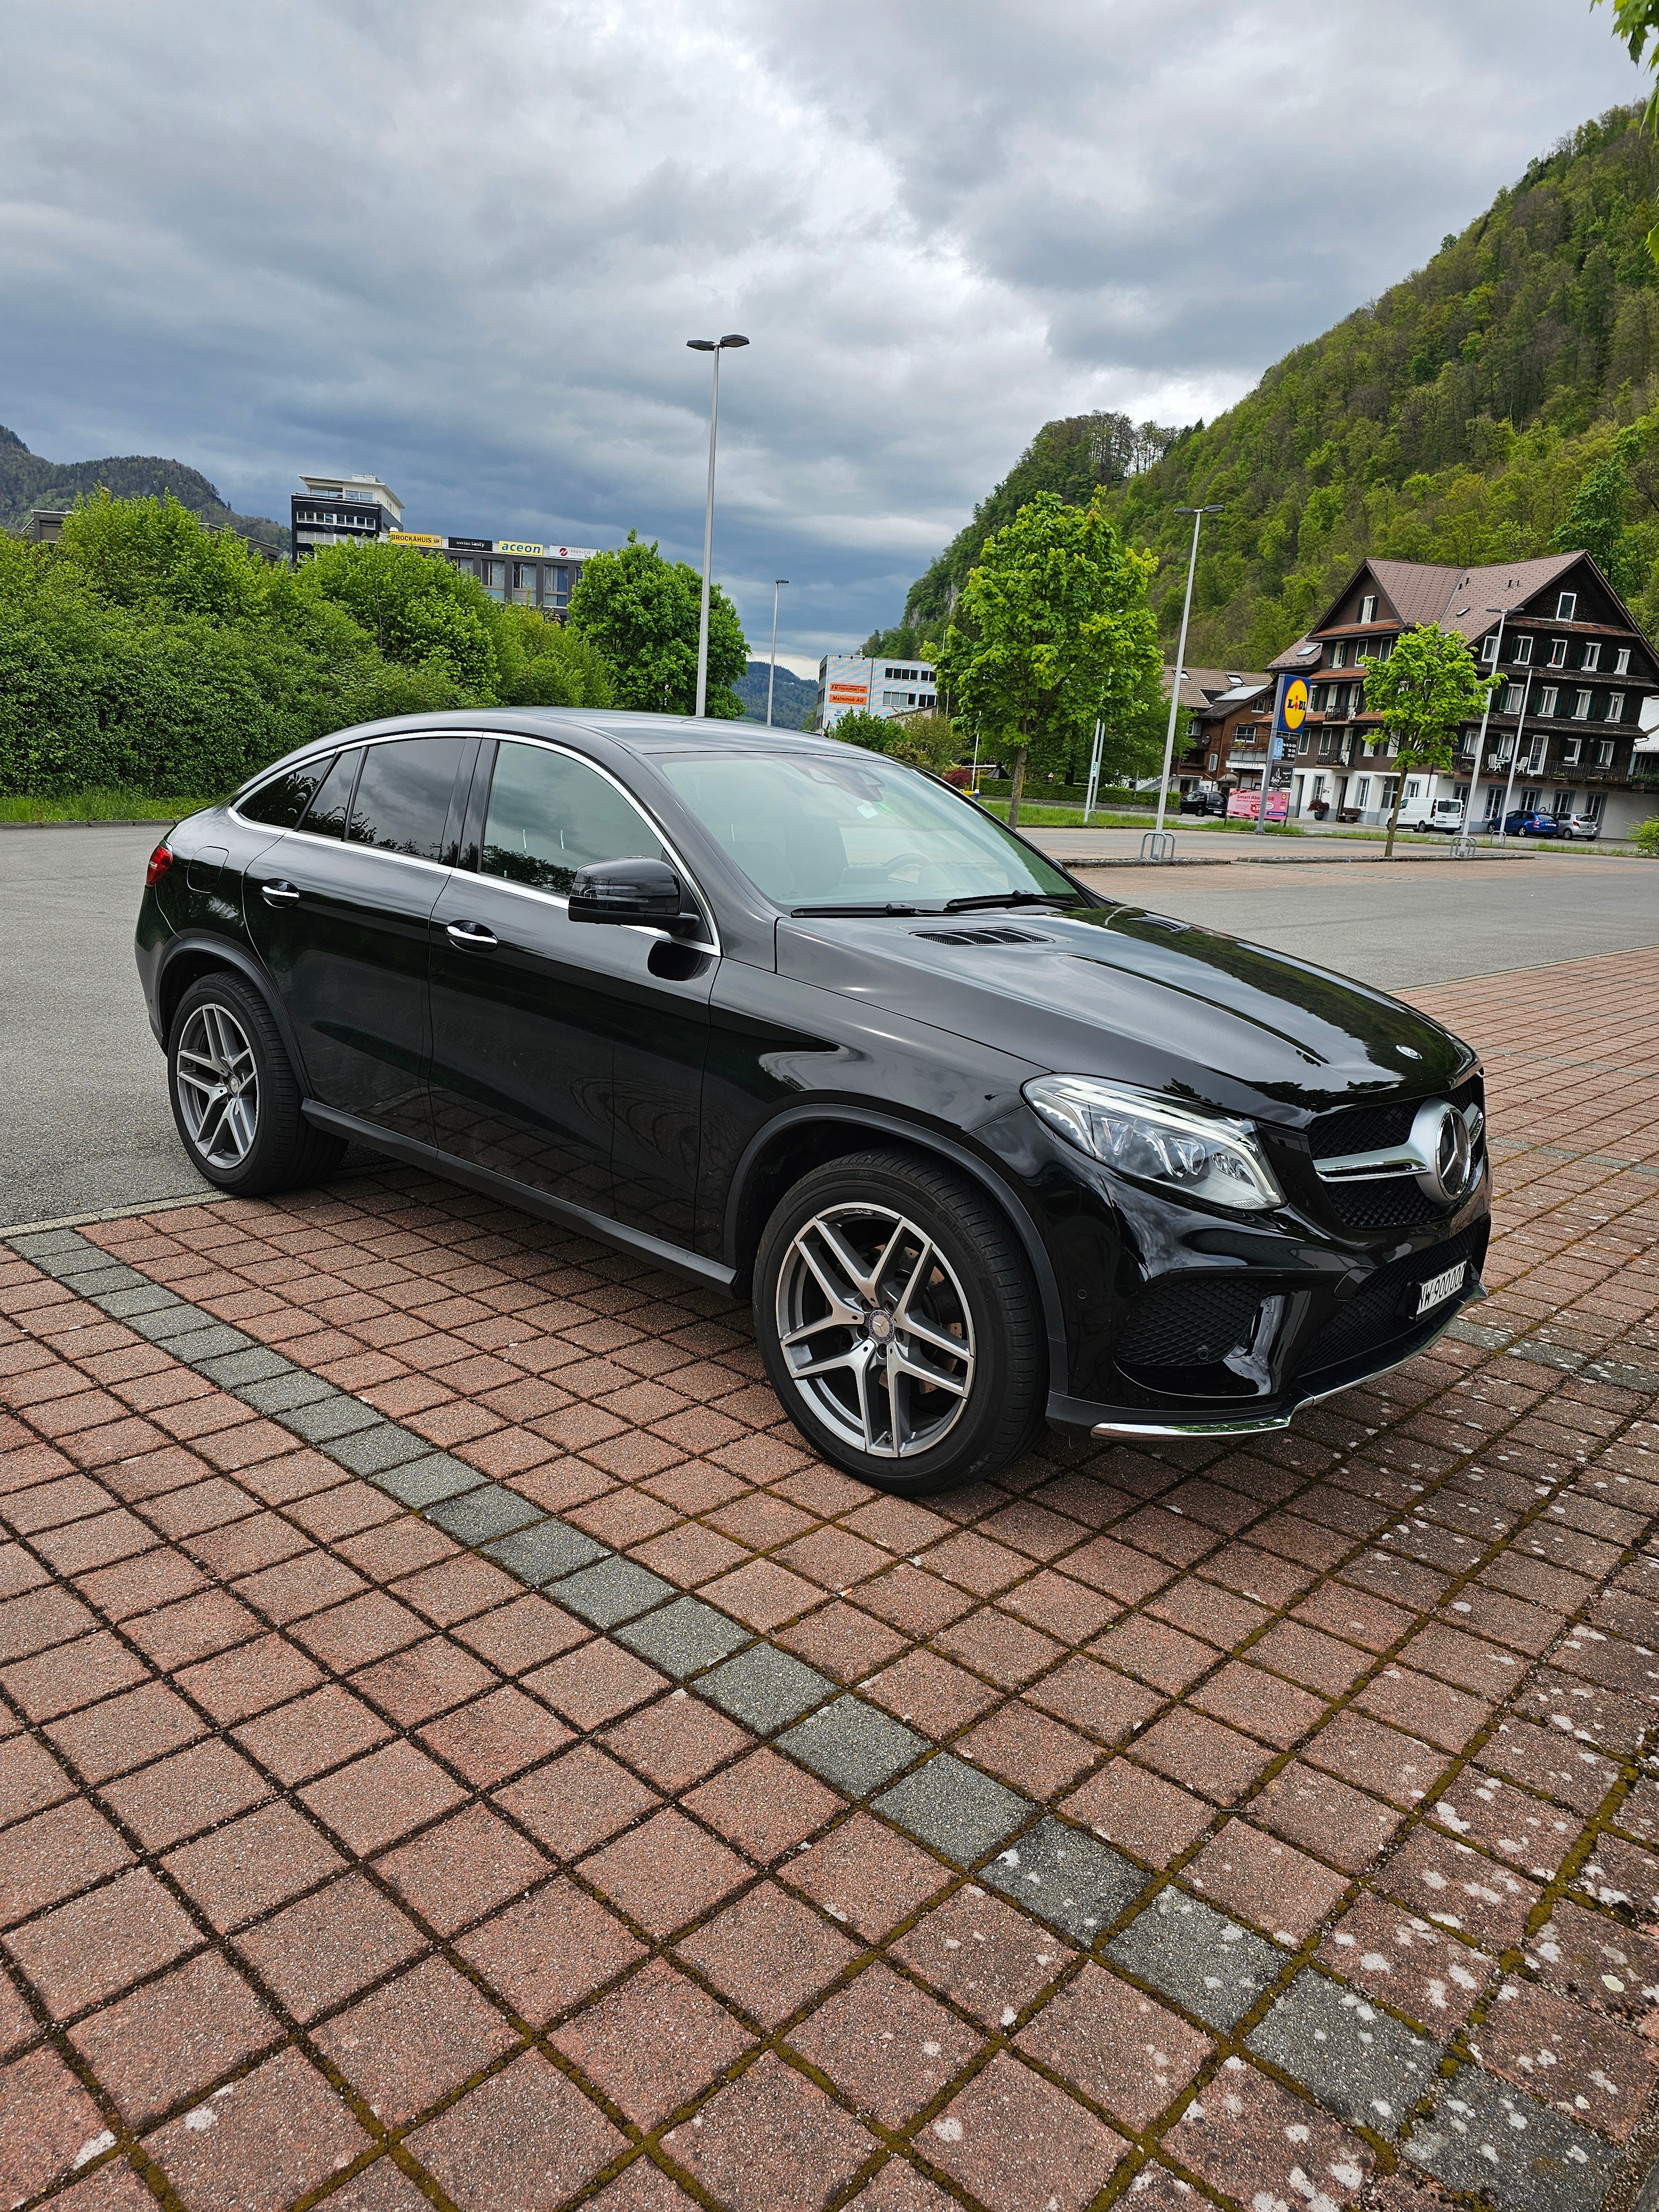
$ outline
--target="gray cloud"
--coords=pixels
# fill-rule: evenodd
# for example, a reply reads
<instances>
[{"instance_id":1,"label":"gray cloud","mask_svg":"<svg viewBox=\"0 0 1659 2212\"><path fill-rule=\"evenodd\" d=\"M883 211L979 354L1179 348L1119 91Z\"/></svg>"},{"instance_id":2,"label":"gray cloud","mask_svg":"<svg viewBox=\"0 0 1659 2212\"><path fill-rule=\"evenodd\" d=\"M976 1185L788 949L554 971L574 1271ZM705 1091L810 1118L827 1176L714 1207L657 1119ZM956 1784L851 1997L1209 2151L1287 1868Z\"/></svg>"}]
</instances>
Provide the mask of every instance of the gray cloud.
<instances>
[{"instance_id":1,"label":"gray cloud","mask_svg":"<svg viewBox=\"0 0 1659 2212\"><path fill-rule=\"evenodd\" d=\"M725 366L717 564L758 641L769 626L771 576L788 574L787 641L797 653L844 642L895 614L907 582L1048 416L1105 404L1172 422L1215 414L1274 360L1409 270L1565 131L1643 88L1605 20L1552 0L1398 0L1386 11L1334 0L1027 0L635 1L635 5L369 0L228 10L203 0L61 0L54 9L9 9L0 113L0 418L54 458L167 451L204 467L240 507L280 514L301 466L375 468L403 492L416 526L604 544L635 526L694 559L699 548L708 368L684 337L743 328L755 343Z\"/></svg>"}]
</instances>

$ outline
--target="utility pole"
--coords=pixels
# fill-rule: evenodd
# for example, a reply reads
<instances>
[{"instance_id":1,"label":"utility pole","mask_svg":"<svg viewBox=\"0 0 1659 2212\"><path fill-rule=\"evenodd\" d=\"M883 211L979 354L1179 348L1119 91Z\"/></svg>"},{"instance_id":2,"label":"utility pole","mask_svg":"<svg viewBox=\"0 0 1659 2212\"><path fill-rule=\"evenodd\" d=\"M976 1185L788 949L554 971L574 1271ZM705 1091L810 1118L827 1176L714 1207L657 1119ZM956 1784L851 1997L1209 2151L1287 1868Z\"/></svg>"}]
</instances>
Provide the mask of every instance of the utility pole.
<instances>
[{"instance_id":1,"label":"utility pole","mask_svg":"<svg viewBox=\"0 0 1659 2212\"><path fill-rule=\"evenodd\" d=\"M1481 719L1469 791L1458 834L1452 848L1455 854L1465 854L1474 849L1476 801L1479 792L1492 699L1498 686L1488 692ZM1492 664L1495 677L1501 665L1503 636L1507 610L1487 608L1486 611L1500 615Z\"/></svg>"}]
</instances>

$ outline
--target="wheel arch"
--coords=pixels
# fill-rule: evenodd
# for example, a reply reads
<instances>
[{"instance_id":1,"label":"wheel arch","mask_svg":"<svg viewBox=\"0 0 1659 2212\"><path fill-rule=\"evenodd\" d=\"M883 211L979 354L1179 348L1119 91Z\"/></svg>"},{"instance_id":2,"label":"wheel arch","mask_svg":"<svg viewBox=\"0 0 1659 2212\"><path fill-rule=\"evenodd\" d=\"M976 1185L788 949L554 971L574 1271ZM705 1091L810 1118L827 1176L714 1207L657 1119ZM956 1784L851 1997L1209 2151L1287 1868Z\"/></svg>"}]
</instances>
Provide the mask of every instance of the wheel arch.
<instances>
[{"instance_id":1,"label":"wheel arch","mask_svg":"<svg viewBox=\"0 0 1659 2212\"><path fill-rule=\"evenodd\" d=\"M275 1024L297 1077L304 1066L286 1011L263 969L252 955L234 943L203 934L182 936L169 945L156 981L156 1006L164 1050L179 1000L192 984L215 971L229 973L256 990Z\"/></svg>"},{"instance_id":2,"label":"wheel arch","mask_svg":"<svg viewBox=\"0 0 1659 2212\"><path fill-rule=\"evenodd\" d=\"M941 1133L873 1109L852 1106L804 1106L786 1109L757 1133L738 1164L726 1204L723 1255L733 1271L732 1295L747 1297L752 1290L753 1267L765 1224L783 1194L811 1170L878 1143L956 1168L988 1195L1011 1227L1031 1269L1041 1300L1048 1352L1051 1389L1065 1390L1069 1380L1069 1357L1061 1294L1052 1257L1035 1221L1018 1194L994 1167L964 1145Z\"/></svg>"}]
</instances>

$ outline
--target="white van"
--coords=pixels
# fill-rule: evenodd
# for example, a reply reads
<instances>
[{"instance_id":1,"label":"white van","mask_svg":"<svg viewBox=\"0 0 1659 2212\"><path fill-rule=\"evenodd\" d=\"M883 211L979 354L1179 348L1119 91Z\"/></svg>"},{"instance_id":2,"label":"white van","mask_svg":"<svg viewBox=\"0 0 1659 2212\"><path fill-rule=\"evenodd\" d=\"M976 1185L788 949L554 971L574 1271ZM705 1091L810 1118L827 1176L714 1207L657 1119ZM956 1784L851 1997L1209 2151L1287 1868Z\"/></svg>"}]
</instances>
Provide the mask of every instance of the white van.
<instances>
[{"instance_id":1,"label":"white van","mask_svg":"<svg viewBox=\"0 0 1659 2212\"><path fill-rule=\"evenodd\" d=\"M1401 808L1398 828L1454 834L1462 828L1464 811L1463 803L1455 798L1431 799L1428 794L1432 787L1413 787L1408 782L1407 796Z\"/></svg>"}]
</instances>

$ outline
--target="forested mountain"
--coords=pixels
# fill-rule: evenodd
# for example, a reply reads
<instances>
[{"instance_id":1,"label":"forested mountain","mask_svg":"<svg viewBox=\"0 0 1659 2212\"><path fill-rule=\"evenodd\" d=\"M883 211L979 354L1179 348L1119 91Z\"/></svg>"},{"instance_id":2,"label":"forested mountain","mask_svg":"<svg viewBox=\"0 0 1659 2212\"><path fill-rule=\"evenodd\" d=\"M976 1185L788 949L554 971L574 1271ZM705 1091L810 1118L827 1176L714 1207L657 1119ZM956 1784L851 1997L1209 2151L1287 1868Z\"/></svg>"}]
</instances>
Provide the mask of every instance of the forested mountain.
<instances>
[{"instance_id":1,"label":"forested mountain","mask_svg":"<svg viewBox=\"0 0 1659 2212\"><path fill-rule=\"evenodd\" d=\"M904 616L909 635L935 637L983 538L1033 490L1047 487L1081 502L1103 482L1126 536L1160 555L1154 600L1170 640L1178 622L1190 526L1174 508L1219 501L1226 512L1206 523L1188 660L1259 668L1293 639L1364 554L1463 565L1585 545L1610 569L1650 630L1659 625L1659 274L1643 242L1659 216L1659 144L1639 129L1639 111L1620 109L1583 128L1540 160L1423 269L1269 369L1253 393L1213 422L1181 431L1158 458L1154 426L1127 456L1117 416L1050 422L969 526L912 588Z\"/></svg>"},{"instance_id":2,"label":"forested mountain","mask_svg":"<svg viewBox=\"0 0 1659 2212\"><path fill-rule=\"evenodd\" d=\"M54 463L32 453L14 432L0 425L0 527L19 532L27 527L32 507L70 508L79 496L92 496L101 484L119 498L160 497L168 492L211 528L232 527L254 541L287 550L289 529L268 518L240 515L222 501L215 485L196 470L173 459L132 456L67 464Z\"/></svg>"},{"instance_id":3,"label":"forested mountain","mask_svg":"<svg viewBox=\"0 0 1659 2212\"><path fill-rule=\"evenodd\" d=\"M799 731L805 714L816 708L817 685L800 678L779 663L773 705L774 726L790 731ZM733 680L732 688L744 702L744 718L765 722L770 660L750 658L744 674Z\"/></svg>"}]
</instances>

